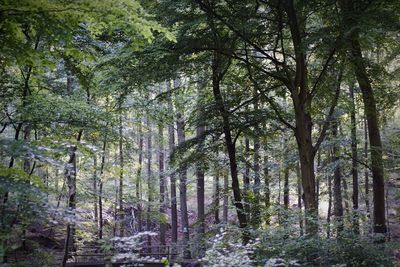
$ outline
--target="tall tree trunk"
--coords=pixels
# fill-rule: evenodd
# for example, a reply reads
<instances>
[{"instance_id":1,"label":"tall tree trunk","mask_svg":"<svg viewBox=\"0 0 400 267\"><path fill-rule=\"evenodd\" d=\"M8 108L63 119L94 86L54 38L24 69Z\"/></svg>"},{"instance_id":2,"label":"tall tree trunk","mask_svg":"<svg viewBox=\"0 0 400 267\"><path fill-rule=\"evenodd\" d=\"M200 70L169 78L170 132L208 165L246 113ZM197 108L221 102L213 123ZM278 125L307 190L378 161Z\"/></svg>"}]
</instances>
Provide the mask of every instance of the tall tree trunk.
<instances>
[{"instance_id":1,"label":"tall tree trunk","mask_svg":"<svg viewBox=\"0 0 400 267\"><path fill-rule=\"evenodd\" d=\"M189 245L189 221L188 217L187 198L187 171L184 167L179 173L179 182L180 199L181 219L183 238L182 243L184 247L183 250L183 259L190 259L191 255ZM178 144L181 145L185 142L185 132L184 119L181 113L177 113L177 128Z\"/></svg>"},{"instance_id":2,"label":"tall tree trunk","mask_svg":"<svg viewBox=\"0 0 400 267\"><path fill-rule=\"evenodd\" d=\"M214 222L215 224L219 224L220 223L219 214L219 202L220 194L219 177L219 173L216 173L214 177L214 193L213 198L214 216Z\"/></svg>"},{"instance_id":3,"label":"tall tree trunk","mask_svg":"<svg viewBox=\"0 0 400 267\"><path fill-rule=\"evenodd\" d=\"M200 240L199 251L199 256L202 257L204 256L205 246L204 242L205 226L205 189L204 172L203 167L201 163L197 163L196 168L197 191L197 210L198 224L197 232L199 236ZM197 138L200 138L200 144L199 146L202 151L203 148L205 127L203 126L199 126L196 131Z\"/></svg>"},{"instance_id":4,"label":"tall tree trunk","mask_svg":"<svg viewBox=\"0 0 400 267\"><path fill-rule=\"evenodd\" d=\"M177 206L176 183L176 177L172 170L171 160L171 156L175 149L175 132L174 123L170 123L168 126L168 135L169 159L170 181L171 205L171 242L176 245L178 237L178 221ZM168 107L170 114L174 114L174 111L172 103L172 97L170 85L170 82L168 82L167 87L169 94ZM175 80L174 82L174 88L175 86Z\"/></svg>"},{"instance_id":5,"label":"tall tree trunk","mask_svg":"<svg viewBox=\"0 0 400 267\"><path fill-rule=\"evenodd\" d=\"M373 227L375 233L386 233L385 200L384 175L382 152L382 146L379 127L378 114L376 107L376 103L370 80L367 73L362 56L361 49L358 38L354 38L352 42L352 49L353 63L355 67L356 76L362 93L368 126L371 162L371 167L373 182L373 200L374 206L373 215Z\"/></svg>"},{"instance_id":6,"label":"tall tree trunk","mask_svg":"<svg viewBox=\"0 0 400 267\"><path fill-rule=\"evenodd\" d=\"M328 203L327 220L327 237L329 240L331 233L331 224L332 206L332 177L329 173L329 175L327 175L328 183Z\"/></svg>"},{"instance_id":7,"label":"tall tree trunk","mask_svg":"<svg viewBox=\"0 0 400 267\"><path fill-rule=\"evenodd\" d=\"M160 215L162 216L160 222L160 243L163 247L166 243L166 225L167 227L165 220L166 207L165 194L165 187L164 164L164 144L163 137L164 129L162 124L158 124L158 139L159 137L158 143L159 145L158 150L159 172L159 181L160 203Z\"/></svg>"},{"instance_id":8,"label":"tall tree trunk","mask_svg":"<svg viewBox=\"0 0 400 267\"><path fill-rule=\"evenodd\" d=\"M333 161L335 165L334 176L333 186L334 204L334 213L336 222L338 226L338 235L343 231L343 212L342 185L341 187L342 177L339 158L340 152L337 143L337 138L338 136L337 131L338 125L337 121L332 124L332 133L334 140L335 144L334 144L332 153L333 155Z\"/></svg>"},{"instance_id":9,"label":"tall tree trunk","mask_svg":"<svg viewBox=\"0 0 400 267\"><path fill-rule=\"evenodd\" d=\"M302 194L301 179L300 168L299 164L296 164L297 183L297 203L299 211L299 220L300 236L303 236L304 234L303 224L302 205Z\"/></svg>"},{"instance_id":10,"label":"tall tree trunk","mask_svg":"<svg viewBox=\"0 0 400 267\"><path fill-rule=\"evenodd\" d=\"M283 194L284 204L284 208L287 209L289 208L289 167L287 166L285 166L284 173L284 181Z\"/></svg>"},{"instance_id":11,"label":"tall tree trunk","mask_svg":"<svg viewBox=\"0 0 400 267\"><path fill-rule=\"evenodd\" d=\"M146 141L147 149L147 162L146 166L147 172L147 183L148 189L147 187L148 201L147 210L146 227L146 231L152 231L151 213L152 211L154 187L153 186L153 180L152 165L151 167L152 161L152 132L151 125L149 117L146 118L147 136L147 143ZM152 249L151 248L152 243L151 236L148 236L147 239L148 252L151 253Z\"/></svg>"},{"instance_id":12,"label":"tall tree trunk","mask_svg":"<svg viewBox=\"0 0 400 267\"><path fill-rule=\"evenodd\" d=\"M119 236L122 237L124 236L124 218L123 197L123 189L124 169L124 164L123 143L123 129L122 118L122 114L120 114L119 123L120 123L119 128L119 157L120 167L119 184L118 189L119 189L118 193L119 217L118 215L119 227Z\"/></svg>"},{"instance_id":13,"label":"tall tree trunk","mask_svg":"<svg viewBox=\"0 0 400 267\"><path fill-rule=\"evenodd\" d=\"M247 218L247 220L251 221L251 214L250 185L250 155L249 157L250 151L250 142L249 138L246 137L244 143L245 141L245 150L244 154L245 160L245 167L243 175L243 186L244 186L243 190L243 194L244 208Z\"/></svg>"},{"instance_id":14,"label":"tall tree trunk","mask_svg":"<svg viewBox=\"0 0 400 267\"><path fill-rule=\"evenodd\" d=\"M365 201L366 207L367 217L370 218L370 211L369 192L369 171L368 167L365 167L364 175L365 183ZM368 163L368 128L367 123L366 116L364 116L364 159L365 163Z\"/></svg>"},{"instance_id":15,"label":"tall tree trunk","mask_svg":"<svg viewBox=\"0 0 400 267\"><path fill-rule=\"evenodd\" d=\"M73 216L75 215L76 205L76 178L77 174L76 157L77 145L71 145L68 150L69 150L69 159L67 164L67 168L65 170L65 176L67 181L68 189L68 208L71 212ZM67 227L64 250L64 254L62 262L62 266L66 266L66 263L68 259L69 249L71 245L71 251L75 251L75 230L74 226L69 223L68 222ZM78 134L77 139L76 137L77 142L80 142L83 133L82 129Z\"/></svg>"},{"instance_id":16,"label":"tall tree trunk","mask_svg":"<svg viewBox=\"0 0 400 267\"><path fill-rule=\"evenodd\" d=\"M255 132L255 136L253 140L254 144L253 166L254 168L254 184L253 188L254 198L251 218L253 227L258 228L261 222L261 217L260 194L260 189L261 185L260 174L260 140L258 136L260 135L260 128L257 123L254 128ZM259 96L255 87L253 93L254 101L253 99L254 111L256 114L259 110Z\"/></svg>"},{"instance_id":17,"label":"tall tree trunk","mask_svg":"<svg viewBox=\"0 0 400 267\"><path fill-rule=\"evenodd\" d=\"M103 177L105 165L106 152L107 140L107 134L104 138L102 149L101 164L100 168L99 187L98 197L99 207L99 220L98 227L99 231L98 236L99 240L103 239L103 203L102 199L103 191Z\"/></svg>"},{"instance_id":18,"label":"tall tree trunk","mask_svg":"<svg viewBox=\"0 0 400 267\"><path fill-rule=\"evenodd\" d=\"M224 180L224 184L223 205L223 213L222 222L225 224L229 223L228 222L228 215L229 197L229 187L228 174L226 173L225 172L223 176Z\"/></svg>"},{"instance_id":19,"label":"tall tree trunk","mask_svg":"<svg viewBox=\"0 0 400 267\"><path fill-rule=\"evenodd\" d=\"M144 142L143 131L142 121L140 118L138 129L138 167L136 173L136 182L135 187L136 187L137 209L137 228L140 233L143 230L142 211L142 180L143 158L143 146Z\"/></svg>"},{"instance_id":20,"label":"tall tree trunk","mask_svg":"<svg viewBox=\"0 0 400 267\"><path fill-rule=\"evenodd\" d=\"M351 101L351 110L350 114L351 122L351 140L352 162L352 187L353 191L352 196L353 210L352 215L353 225L353 229L354 233L359 234L359 220L358 216L359 200L359 193L358 170L358 162L357 145L356 110L354 91L354 85L352 84L349 88L349 93Z\"/></svg>"},{"instance_id":21,"label":"tall tree trunk","mask_svg":"<svg viewBox=\"0 0 400 267\"><path fill-rule=\"evenodd\" d=\"M223 57L221 52L223 49L223 44L221 41L214 23L214 16L208 11L208 20L213 36L213 44L217 49L213 52L211 65L212 71L212 89L216 107L220 114L222 121L222 127L225 141L225 145L228 153L232 187L234 204L236 209L240 228L244 229L247 228L248 222L245 211L243 206L238 174L238 169L237 165L235 141L232 136L229 110L226 109L224 100L221 91L220 84L229 66L228 59L224 67L223 65ZM243 240L246 244L249 239L249 235L248 231L244 231L243 236Z\"/></svg>"},{"instance_id":22,"label":"tall tree trunk","mask_svg":"<svg viewBox=\"0 0 400 267\"><path fill-rule=\"evenodd\" d=\"M98 185L97 168L97 157L98 156L94 155L93 160L93 192L94 196L93 200L94 214L94 220L96 224L97 230L98 232L98 188L97 190Z\"/></svg>"},{"instance_id":23,"label":"tall tree trunk","mask_svg":"<svg viewBox=\"0 0 400 267\"><path fill-rule=\"evenodd\" d=\"M212 66L212 80L213 93L215 101L216 107L218 108L220 115L222 119L222 126L224 134L225 142L229 158L229 162L231 177L232 188L234 199L234 203L237 213L240 228L244 229L247 227L248 223L245 211L243 206L239 183L237 162L236 157L236 150L234 141L232 137L230 120L229 117L229 113L226 109L220 88L220 83L222 79L220 62L221 64L221 56L219 52L215 51L213 55ZM247 231L245 231L243 237L244 242L247 242L249 237Z\"/></svg>"},{"instance_id":24,"label":"tall tree trunk","mask_svg":"<svg viewBox=\"0 0 400 267\"><path fill-rule=\"evenodd\" d=\"M374 206L373 213L373 229L375 233L386 233L385 197L384 172L382 154L382 146L379 125L378 114L375 97L362 53L359 37L359 33L356 29L349 37L349 51L351 56L350 58L357 81L361 90L364 104L364 108L368 125L368 133L370 148L371 168L373 183L373 202ZM353 15L359 12L354 1L341 0L340 3L344 20L349 29L353 29L357 24Z\"/></svg>"},{"instance_id":25,"label":"tall tree trunk","mask_svg":"<svg viewBox=\"0 0 400 267\"><path fill-rule=\"evenodd\" d=\"M269 212L270 204L270 178L268 162L267 149L267 145L265 145L265 149L264 162L264 201L266 214L265 217L265 223L268 225L270 225L270 210Z\"/></svg>"}]
</instances>

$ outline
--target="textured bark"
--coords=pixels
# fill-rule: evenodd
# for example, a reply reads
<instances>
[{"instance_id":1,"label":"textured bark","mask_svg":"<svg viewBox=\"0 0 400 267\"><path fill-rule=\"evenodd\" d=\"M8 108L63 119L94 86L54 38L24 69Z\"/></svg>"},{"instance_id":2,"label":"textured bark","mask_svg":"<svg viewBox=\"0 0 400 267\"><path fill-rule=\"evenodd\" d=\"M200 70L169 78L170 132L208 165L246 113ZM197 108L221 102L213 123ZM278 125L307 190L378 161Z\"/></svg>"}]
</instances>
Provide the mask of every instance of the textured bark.
<instances>
[{"instance_id":1,"label":"textured bark","mask_svg":"<svg viewBox=\"0 0 400 267\"><path fill-rule=\"evenodd\" d=\"M260 177L260 141L258 137L254 137L254 154L253 158L254 172L254 185L253 189L254 197L252 212L251 218L253 227L258 228L261 222L261 216L260 195L261 182ZM259 132L259 130L257 126L255 131ZM258 110L258 104L254 104L257 108ZM256 135L258 134L257 132Z\"/></svg>"},{"instance_id":2,"label":"textured bark","mask_svg":"<svg viewBox=\"0 0 400 267\"><path fill-rule=\"evenodd\" d=\"M186 168L182 168L179 173L179 178L180 204L181 224L183 236L182 242L183 246L183 259L191 259L191 254L189 244L190 239L189 226L188 214L187 201L187 172ZM185 132L184 119L181 113L177 113L177 130L178 144L181 145L185 142Z\"/></svg>"}]
</instances>

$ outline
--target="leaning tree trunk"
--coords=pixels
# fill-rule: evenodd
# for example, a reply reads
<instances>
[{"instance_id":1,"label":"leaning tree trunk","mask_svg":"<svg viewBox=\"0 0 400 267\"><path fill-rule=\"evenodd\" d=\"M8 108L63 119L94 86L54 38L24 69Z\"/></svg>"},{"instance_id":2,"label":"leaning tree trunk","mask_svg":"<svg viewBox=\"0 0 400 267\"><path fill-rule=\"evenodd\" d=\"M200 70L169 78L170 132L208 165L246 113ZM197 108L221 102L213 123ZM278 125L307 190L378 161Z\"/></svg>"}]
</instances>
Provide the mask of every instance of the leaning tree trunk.
<instances>
[{"instance_id":1,"label":"leaning tree trunk","mask_svg":"<svg viewBox=\"0 0 400 267\"><path fill-rule=\"evenodd\" d=\"M352 41L352 59L355 69L355 73L362 93L367 120L370 147L371 167L373 183L373 202L374 206L373 215L373 227L375 233L386 233L385 200L384 175L382 152L382 146L379 127L378 114L376 106L376 102L370 81L366 69L362 55L360 44L356 36Z\"/></svg>"},{"instance_id":2,"label":"leaning tree trunk","mask_svg":"<svg viewBox=\"0 0 400 267\"><path fill-rule=\"evenodd\" d=\"M342 14L345 24L348 28L353 30L349 36L348 41L348 46L350 54L350 58L357 81L361 90L368 127L368 133L370 148L371 168L373 183L373 229L375 233L386 233L385 196L384 173L382 153L382 145L379 126L378 113L374 94L362 53L362 49L360 43L360 35L358 31L357 22L354 18L354 14L360 12L357 8L354 1L344 0L340 0L339 4L342 10Z\"/></svg>"}]
</instances>

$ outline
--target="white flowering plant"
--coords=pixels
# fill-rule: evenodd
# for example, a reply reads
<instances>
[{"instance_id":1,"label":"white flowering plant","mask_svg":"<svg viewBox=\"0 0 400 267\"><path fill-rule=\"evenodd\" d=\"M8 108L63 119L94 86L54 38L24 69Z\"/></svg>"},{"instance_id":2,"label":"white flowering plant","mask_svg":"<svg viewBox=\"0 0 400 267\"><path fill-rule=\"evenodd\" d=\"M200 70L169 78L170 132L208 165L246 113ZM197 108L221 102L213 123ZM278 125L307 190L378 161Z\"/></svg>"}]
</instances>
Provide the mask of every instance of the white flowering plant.
<instances>
[{"instance_id":1,"label":"white flowering plant","mask_svg":"<svg viewBox=\"0 0 400 267\"><path fill-rule=\"evenodd\" d=\"M248 242L247 244L243 244L241 239L241 235L236 232L229 232L223 229L220 230L220 231L211 242L211 247L206 251L205 255L201 260L205 266L219 266L223 267L230 266L241 266L245 267L250 266L254 266L255 262L253 261L252 257L257 246L259 242L258 240Z\"/></svg>"},{"instance_id":2,"label":"white flowering plant","mask_svg":"<svg viewBox=\"0 0 400 267\"><path fill-rule=\"evenodd\" d=\"M148 256L143 257L139 254L145 242L145 237L152 236L156 236L157 234L153 232L146 231L142 232L136 234L132 236L122 237L115 237L110 240L114 243L114 249L115 253L111 260L113 262L125 262L140 261L153 262L157 260Z\"/></svg>"}]
</instances>

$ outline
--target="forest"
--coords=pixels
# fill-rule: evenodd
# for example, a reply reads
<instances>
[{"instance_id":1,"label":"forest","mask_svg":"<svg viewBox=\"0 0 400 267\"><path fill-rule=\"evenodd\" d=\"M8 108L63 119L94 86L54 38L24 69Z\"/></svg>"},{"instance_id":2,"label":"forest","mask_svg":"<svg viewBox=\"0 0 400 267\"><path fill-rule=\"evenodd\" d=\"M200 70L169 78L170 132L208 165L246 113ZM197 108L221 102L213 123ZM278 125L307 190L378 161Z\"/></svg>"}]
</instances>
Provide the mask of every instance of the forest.
<instances>
[{"instance_id":1,"label":"forest","mask_svg":"<svg viewBox=\"0 0 400 267\"><path fill-rule=\"evenodd\" d=\"M400 266L400 11L400 0L14 0L0 0L0 266L188 266L282 266Z\"/></svg>"}]
</instances>

